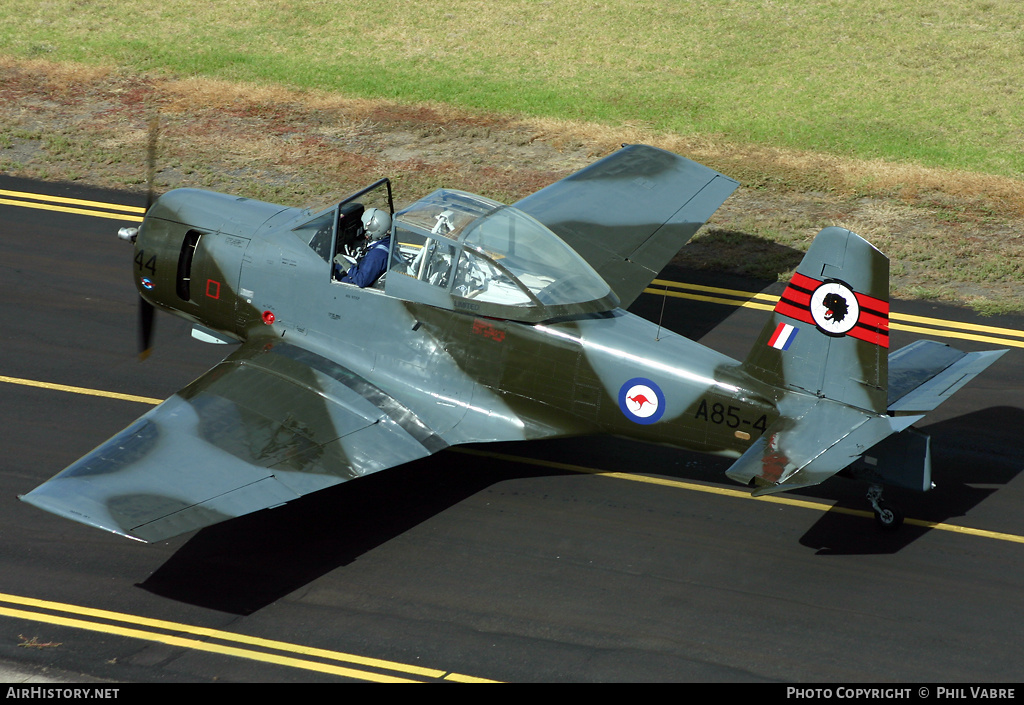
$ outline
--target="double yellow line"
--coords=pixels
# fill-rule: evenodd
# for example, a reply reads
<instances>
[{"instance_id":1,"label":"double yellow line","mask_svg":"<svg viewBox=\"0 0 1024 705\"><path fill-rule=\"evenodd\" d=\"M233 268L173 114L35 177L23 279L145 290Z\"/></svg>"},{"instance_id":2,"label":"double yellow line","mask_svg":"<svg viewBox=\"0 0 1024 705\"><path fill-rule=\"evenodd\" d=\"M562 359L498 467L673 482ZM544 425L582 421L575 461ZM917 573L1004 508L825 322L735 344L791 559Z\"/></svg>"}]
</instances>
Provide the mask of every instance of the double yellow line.
<instances>
[{"instance_id":1,"label":"double yellow line","mask_svg":"<svg viewBox=\"0 0 1024 705\"><path fill-rule=\"evenodd\" d=\"M146 208L78 199L0 189L0 205L7 205L54 211L133 222L142 222Z\"/></svg>"},{"instance_id":2,"label":"double yellow line","mask_svg":"<svg viewBox=\"0 0 1024 705\"><path fill-rule=\"evenodd\" d=\"M1024 347L1024 332L1005 328L922 317L892 312L890 329L1016 347ZM146 208L87 200L0 189L0 204L61 212L133 222L141 222ZM779 297L768 294L655 279L645 291L646 293L768 311L773 309Z\"/></svg>"},{"instance_id":3,"label":"double yellow line","mask_svg":"<svg viewBox=\"0 0 1024 705\"><path fill-rule=\"evenodd\" d=\"M1024 348L1024 331L1008 328L969 323L890 312L890 329L940 337L952 338L1013 347ZM778 296L761 293L655 279L645 293L653 294L765 311L772 311L779 300Z\"/></svg>"},{"instance_id":4,"label":"double yellow line","mask_svg":"<svg viewBox=\"0 0 1024 705\"><path fill-rule=\"evenodd\" d=\"M0 592L0 616L16 618L166 644L172 646L236 657L365 681L396 683L429 682L493 682L471 676L324 649L316 648L180 623L8 594Z\"/></svg>"}]
</instances>

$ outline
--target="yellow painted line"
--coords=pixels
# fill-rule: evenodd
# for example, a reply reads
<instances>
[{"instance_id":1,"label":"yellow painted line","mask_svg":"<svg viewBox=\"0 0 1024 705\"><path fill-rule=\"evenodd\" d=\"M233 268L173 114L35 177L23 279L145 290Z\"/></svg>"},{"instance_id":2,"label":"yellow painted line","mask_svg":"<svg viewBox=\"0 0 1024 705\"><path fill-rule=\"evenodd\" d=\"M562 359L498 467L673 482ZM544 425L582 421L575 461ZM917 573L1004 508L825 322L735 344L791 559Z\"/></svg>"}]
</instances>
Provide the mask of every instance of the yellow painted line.
<instances>
[{"instance_id":1,"label":"yellow painted line","mask_svg":"<svg viewBox=\"0 0 1024 705\"><path fill-rule=\"evenodd\" d=\"M354 669L307 661L290 657L283 657L235 647L222 646L196 640L166 635L135 629L102 624L78 619L0 607L0 615L10 617L149 641L200 651L238 657L262 662L314 671L356 679L379 682L404 683L418 682L411 679L380 675Z\"/></svg>"},{"instance_id":2,"label":"yellow painted line","mask_svg":"<svg viewBox=\"0 0 1024 705\"><path fill-rule=\"evenodd\" d=\"M130 213L144 214L147 210L142 207L63 197L0 189L0 196L8 196L17 198L63 204L76 205L115 211L122 211ZM21 200L14 205L22 205Z\"/></svg>"},{"instance_id":3,"label":"yellow painted line","mask_svg":"<svg viewBox=\"0 0 1024 705\"><path fill-rule=\"evenodd\" d=\"M68 613L76 617L62 617L41 612L16 609L0 606L0 614L20 618L101 632L271 663L377 682L423 682L401 677L381 674L284 656L143 630L137 627L147 627L278 651L385 670L436 680L449 680L461 682L495 682L471 676L390 661L256 637L180 623L8 594L0 592L0 601L24 607ZM78 618L85 617L129 624L133 627L124 627Z\"/></svg>"},{"instance_id":4,"label":"yellow painted line","mask_svg":"<svg viewBox=\"0 0 1024 705\"><path fill-rule=\"evenodd\" d=\"M874 519L873 512L843 508L820 502L775 495L753 497L748 491L719 487L691 482L609 471L553 461L548 461L474 449L453 447L449 450L511 462L528 464L573 472L598 475L612 478L675 488L738 499L743 499L815 510L822 512L833 512ZM1024 536L936 522L907 518L903 523L939 530L1024 544Z\"/></svg>"},{"instance_id":5,"label":"yellow painted line","mask_svg":"<svg viewBox=\"0 0 1024 705\"><path fill-rule=\"evenodd\" d=\"M937 319L906 314L894 313L890 313L890 317L897 320L907 321L913 323L922 323L926 325L940 325L951 328L963 330L967 330L1016 337L1024 337L1024 331L1015 329L962 322L945 319Z\"/></svg>"},{"instance_id":6,"label":"yellow painted line","mask_svg":"<svg viewBox=\"0 0 1024 705\"><path fill-rule=\"evenodd\" d=\"M742 308L746 308L765 311L772 311L774 308L774 304L764 304L751 301L741 301L733 299L726 299L715 297L664 290L653 289L647 288L644 293L658 294L667 296L720 304L730 305Z\"/></svg>"},{"instance_id":7,"label":"yellow painted line","mask_svg":"<svg viewBox=\"0 0 1024 705\"><path fill-rule=\"evenodd\" d=\"M975 341L1019 348L1024 347L1024 341L988 336L984 336L961 332L949 331L933 328L929 328L899 324L890 324L890 329L919 333L925 335Z\"/></svg>"},{"instance_id":8,"label":"yellow painted line","mask_svg":"<svg viewBox=\"0 0 1024 705\"><path fill-rule=\"evenodd\" d=\"M162 399L119 393L61 384L44 382L33 380L0 375L0 382L78 394L102 397L114 399L155 405L162 403Z\"/></svg>"},{"instance_id":9,"label":"yellow painted line","mask_svg":"<svg viewBox=\"0 0 1024 705\"><path fill-rule=\"evenodd\" d=\"M110 203L88 200L0 189L0 195L12 198L0 198L0 204L52 211L65 212L80 215L105 218L122 221L141 222L146 209L142 207ZM108 211L122 211L113 213Z\"/></svg>"},{"instance_id":10,"label":"yellow painted line","mask_svg":"<svg viewBox=\"0 0 1024 705\"><path fill-rule=\"evenodd\" d=\"M16 201L0 198L0 204L24 207L43 210L65 212L74 214L105 218L121 221L142 222L144 217L133 215L108 213L77 208L54 205L42 203L35 203Z\"/></svg>"},{"instance_id":11,"label":"yellow painted line","mask_svg":"<svg viewBox=\"0 0 1024 705\"><path fill-rule=\"evenodd\" d=\"M654 279L651 283L664 286L726 295L731 296L741 297L749 299L759 299L776 303L780 297L758 292L751 292L718 287L707 286L659 279Z\"/></svg>"}]
</instances>

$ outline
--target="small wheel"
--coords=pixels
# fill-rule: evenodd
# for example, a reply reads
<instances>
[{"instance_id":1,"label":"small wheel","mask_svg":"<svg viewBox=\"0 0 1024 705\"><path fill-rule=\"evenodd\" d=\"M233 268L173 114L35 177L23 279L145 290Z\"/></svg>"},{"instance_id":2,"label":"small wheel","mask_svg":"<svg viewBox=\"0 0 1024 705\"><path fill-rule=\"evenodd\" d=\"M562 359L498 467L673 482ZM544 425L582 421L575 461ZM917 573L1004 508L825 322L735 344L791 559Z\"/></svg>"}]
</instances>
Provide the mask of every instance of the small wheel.
<instances>
[{"instance_id":1,"label":"small wheel","mask_svg":"<svg viewBox=\"0 0 1024 705\"><path fill-rule=\"evenodd\" d=\"M888 505L879 503L879 509L875 511L875 518L877 523L883 530L892 531L896 530L902 525L904 518L903 514L898 510Z\"/></svg>"}]
</instances>

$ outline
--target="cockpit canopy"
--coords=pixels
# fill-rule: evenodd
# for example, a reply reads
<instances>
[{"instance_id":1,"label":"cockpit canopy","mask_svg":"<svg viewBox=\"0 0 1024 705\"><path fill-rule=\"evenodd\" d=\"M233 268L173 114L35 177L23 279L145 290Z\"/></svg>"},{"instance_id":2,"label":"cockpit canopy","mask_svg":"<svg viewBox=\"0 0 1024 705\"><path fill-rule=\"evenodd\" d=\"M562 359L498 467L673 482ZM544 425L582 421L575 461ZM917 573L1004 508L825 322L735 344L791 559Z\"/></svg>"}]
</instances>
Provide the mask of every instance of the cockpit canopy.
<instances>
[{"instance_id":1,"label":"cockpit canopy","mask_svg":"<svg viewBox=\"0 0 1024 705\"><path fill-rule=\"evenodd\" d=\"M385 285L387 293L396 297L497 318L535 322L563 316L600 312L616 308L619 302L605 281L573 250L543 224L518 209L476 195L442 188L396 214L391 246L391 259Z\"/></svg>"}]
</instances>

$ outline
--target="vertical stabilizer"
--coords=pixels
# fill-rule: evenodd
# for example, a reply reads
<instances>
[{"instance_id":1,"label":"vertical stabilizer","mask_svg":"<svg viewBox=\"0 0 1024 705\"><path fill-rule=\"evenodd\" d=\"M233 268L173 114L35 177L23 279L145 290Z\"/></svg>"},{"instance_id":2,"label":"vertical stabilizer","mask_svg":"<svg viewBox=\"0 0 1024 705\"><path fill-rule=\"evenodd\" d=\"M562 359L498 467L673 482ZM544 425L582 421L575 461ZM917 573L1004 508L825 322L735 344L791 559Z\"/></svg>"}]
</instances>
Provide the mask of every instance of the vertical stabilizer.
<instances>
[{"instance_id":1,"label":"vertical stabilizer","mask_svg":"<svg viewBox=\"0 0 1024 705\"><path fill-rule=\"evenodd\" d=\"M778 387L809 393L877 413L885 413L887 404L889 324L888 259L863 238L846 229L831 226L819 232L782 296L744 364L744 369L756 378Z\"/></svg>"}]
</instances>

